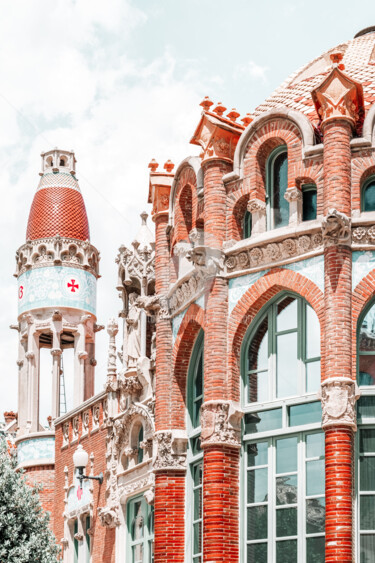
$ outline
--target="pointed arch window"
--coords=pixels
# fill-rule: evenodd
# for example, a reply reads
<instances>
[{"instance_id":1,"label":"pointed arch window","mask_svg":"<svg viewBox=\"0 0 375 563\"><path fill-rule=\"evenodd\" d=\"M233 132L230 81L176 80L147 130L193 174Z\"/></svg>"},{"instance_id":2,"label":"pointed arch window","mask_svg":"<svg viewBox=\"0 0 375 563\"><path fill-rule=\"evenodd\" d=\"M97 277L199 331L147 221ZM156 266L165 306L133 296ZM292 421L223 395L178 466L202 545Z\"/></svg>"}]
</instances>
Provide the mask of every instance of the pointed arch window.
<instances>
[{"instance_id":1,"label":"pointed arch window","mask_svg":"<svg viewBox=\"0 0 375 563\"><path fill-rule=\"evenodd\" d=\"M310 393L317 392L320 384L320 327L317 315L304 299L294 294L285 294L273 301L261 315L245 342L245 352L243 356L243 368L246 403L263 402Z\"/></svg>"},{"instance_id":2,"label":"pointed arch window","mask_svg":"<svg viewBox=\"0 0 375 563\"><path fill-rule=\"evenodd\" d=\"M284 198L288 185L288 157L286 144L273 150L268 159L266 171L267 179L267 192L266 196L267 208L267 222L268 230L286 226L289 224L289 204Z\"/></svg>"},{"instance_id":3,"label":"pointed arch window","mask_svg":"<svg viewBox=\"0 0 375 563\"><path fill-rule=\"evenodd\" d=\"M359 324L358 339L358 384L361 386L375 386L375 303L370 307L366 312Z\"/></svg>"},{"instance_id":4,"label":"pointed arch window","mask_svg":"<svg viewBox=\"0 0 375 563\"><path fill-rule=\"evenodd\" d=\"M243 221L243 238L245 239L250 237L251 236L252 226L252 214L247 210L246 210Z\"/></svg>"},{"instance_id":5,"label":"pointed arch window","mask_svg":"<svg viewBox=\"0 0 375 563\"><path fill-rule=\"evenodd\" d=\"M362 188L361 201L361 211L375 211L375 176L371 176L364 184Z\"/></svg>"},{"instance_id":6,"label":"pointed arch window","mask_svg":"<svg viewBox=\"0 0 375 563\"><path fill-rule=\"evenodd\" d=\"M141 425L139 431L137 441L137 462L138 464L142 462L143 460L143 451L142 444L144 435L143 426L144 425Z\"/></svg>"}]
</instances>

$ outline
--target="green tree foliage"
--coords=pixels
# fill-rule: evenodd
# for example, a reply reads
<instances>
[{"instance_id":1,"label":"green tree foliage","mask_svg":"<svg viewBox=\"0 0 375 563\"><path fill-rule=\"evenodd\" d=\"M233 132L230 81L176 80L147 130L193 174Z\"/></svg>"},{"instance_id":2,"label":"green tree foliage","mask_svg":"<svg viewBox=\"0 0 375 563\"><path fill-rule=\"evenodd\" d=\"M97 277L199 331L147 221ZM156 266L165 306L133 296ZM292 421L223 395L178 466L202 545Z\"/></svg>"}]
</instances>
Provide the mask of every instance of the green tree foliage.
<instances>
[{"instance_id":1,"label":"green tree foliage","mask_svg":"<svg viewBox=\"0 0 375 563\"><path fill-rule=\"evenodd\" d=\"M56 544L54 536L48 527L49 517L42 509L38 495L38 488L33 488L26 484L24 476L19 472L15 472L16 460L8 453L6 441L0 438L0 563L57 563L59 550Z\"/></svg>"}]
</instances>

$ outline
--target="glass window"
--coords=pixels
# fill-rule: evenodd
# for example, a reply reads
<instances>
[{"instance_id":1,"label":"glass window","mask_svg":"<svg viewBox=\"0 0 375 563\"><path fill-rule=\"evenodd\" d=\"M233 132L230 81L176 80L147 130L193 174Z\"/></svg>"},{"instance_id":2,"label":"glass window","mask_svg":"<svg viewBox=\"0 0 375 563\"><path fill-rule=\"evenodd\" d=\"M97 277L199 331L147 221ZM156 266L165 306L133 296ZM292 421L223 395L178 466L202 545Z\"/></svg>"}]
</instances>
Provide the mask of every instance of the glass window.
<instances>
[{"instance_id":1,"label":"glass window","mask_svg":"<svg viewBox=\"0 0 375 563\"><path fill-rule=\"evenodd\" d=\"M324 540L325 522L325 497L324 454L324 434L320 432L306 432L295 435L248 443L245 449L247 458L246 469L246 504L245 527L247 563L267 563L267 561L304 563L308 561L316 563L325 563L325 544Z\"/></svg>"},{"instance_id":2,"label":"glass window","mask_svg":"<svg viewBox=\"0 0 375 563\"><path fill-rule=\"evenodd\" d=\"M203 490L202 492L203 472L203 462L199 460L199 462L190 466L192 474L192 503L193 519L192 523L193 527L193 545L192 556L193 563L201 563L203 547L202 542L202 524L203 520L202 505Z\"/></svg>"},{"instance_id":3,"label":"glass window","mask_svg":"<svg viewBox=\"0 0 375 563\"><path fill-rule=\"evenodd\" d=\"M79 549L79 543L77 538L76 537L77 533L78 535L78 520L76 519L75 518L73 527L74 543L74 563L78 563Z\"/></svg>"},{"instance_id":4,"label":"glass window","mask_svg":"<svg viewBox=\"0 0 375 563\"><path fill-rule=\"evenodd\" d=\"M375 385L375 303L368 311L365 316L360 325L358 336L358 384L361 386L371 386Z\"/></svg>"},{"instance_id":5,"label":"glass window","mask_svg":"<svg viewBox=\"0 0 375 563\"><path fill-rule=\"evenodd\" d=\"M358 510L359 514L358 518L359 522L360 538L360 563L366 563L372 560L374 554L375 544L375 428L366 428L359 431L358 483L359 495L358 494L359 505Z\"/></svg>"},{"instance_id":6,"label":"glass window","mask_svg":"<svg viewBox=\"0 0 375 563\"><path fill-rule=\"evenodd\" d=\"M367 181L364 185L362 191L362 211L375 211L375 178L373 177Z\"/></svg>"},{"instance_id":7,"label":"glass window","mask_svg":"<svg viewBox=\"0 0 375 563\"><path fill-rule=\"evenodd\" d=\"M141 425L138 436L137 443L137 463L141 463L143 460L143 453L144 455L143 449L141 446L141 445L143 441L143 434L144 434L143 430L143 426Z\"/></svg>"},{"instance_id":8,"label":"glass window","mask_svg":"<svg viewBox=\"0 0 375 563\"><path fill-rule=\"evenodd\" d=\"M320 384L320 327L318 317L311 307L300 297L287 295L271 304L258 322L257 327L246 344L247 348L245 368L247 373L245 381L247 401L251 403L262 402L294 396L305 393L312 393L317 392Z\"/></svg>"},{"instance_id":9,"label":"glass window","mask_svg":"<svg viewBox=\"0 0 375 563\"><path fill-rule=\"evenodd\" d=\"M269 157L267 164L267 201L268 229L272 229L280 227L287 226L289 222L289 204L284 197L288 184L288 162L286 146L282 146L274 150Z\"/></svg>"},{"instance_id":10,"label":"glass window","mask_svg":"<svg viewBox=\"0 0 375 563\"><path fill-rule=\"evenodd\" d=\"M248 211L246 211L244 216L243 223L243 238L245 239L250 237L251 236L252 224L252 214Z\"/></svg>"},{"instance_id":11,"label":"glass window","mask_svg":"<svg viewBox=\"0 0 375 563\"><path fill-rule=\"evenodd\" d=\"M307 184L302 186L302 221L316 220L317 216L317 189L315 184Z\"/></svg>"},{"instance_id":12,"label":"glass window","mask_svg":"<svg viewBox=\"0 0 375 563\"><path fill-rule=\"evenodd\" d=\"M128 500L127 511L128 535L128 558L130 563L151 563L153 560L153 515L152 508L146 502L142 495L141 496Z\"/></svg>"},{"instance_id":13,"label":"glass window","mask_svg":"<svg viewBox=\"0 0 375 563\"><path fill-rule=\"evenodd\" d=\"M201 331L198 336L193 351L189 367L188 384L188 411L189 409L191 427L196 428L200 426L200 410L203 400L203 331Z\"/></svg>"}]
</instances>

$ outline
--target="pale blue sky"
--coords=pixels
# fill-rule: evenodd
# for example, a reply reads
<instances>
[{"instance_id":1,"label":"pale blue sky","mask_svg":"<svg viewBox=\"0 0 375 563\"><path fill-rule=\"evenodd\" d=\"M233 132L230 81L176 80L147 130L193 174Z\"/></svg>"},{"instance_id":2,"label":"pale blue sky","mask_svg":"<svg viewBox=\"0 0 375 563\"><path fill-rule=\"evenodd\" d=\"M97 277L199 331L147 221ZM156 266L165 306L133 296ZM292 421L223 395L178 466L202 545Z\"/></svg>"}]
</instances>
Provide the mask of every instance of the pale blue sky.
<instances>
[{"instance_id":1,"label":"pale blue sky","mask_svg":"<svg viewBox=\"0 0 375 563\"><path fill-rule=\"evenodd\" d=\"M92 241L102 252L102 276L98 290L98 322L106 323L109 317L116 316L120 306L116 290L116 267L114 259L121 242L129 245L138 227L138 215L147 205L148 181L148 163L154 156L162 166L169 157L175 164L199 149L188 144L200 116L199 101L208 94L214 102L222 101L228 109L236 107L242 115L251 111L291 73L324 51L353 37L360 29L375 24L375 5L367 0L355 5L347 0L267 2L208 0L149 0L128 2L124 0L54 0L17 0L2 4L0 24L0 181L2 197L0 228L2 259L0 274L0 412L17 408L17 334L7 327L17 319L16 281L13 277L15 251L24 241L28 213L39 176L40 152L57 146L77 151L77 174L87 207ZM98 334L97 392L105 379L107 336L104 331Z\"/></svg>"}]
</instances>

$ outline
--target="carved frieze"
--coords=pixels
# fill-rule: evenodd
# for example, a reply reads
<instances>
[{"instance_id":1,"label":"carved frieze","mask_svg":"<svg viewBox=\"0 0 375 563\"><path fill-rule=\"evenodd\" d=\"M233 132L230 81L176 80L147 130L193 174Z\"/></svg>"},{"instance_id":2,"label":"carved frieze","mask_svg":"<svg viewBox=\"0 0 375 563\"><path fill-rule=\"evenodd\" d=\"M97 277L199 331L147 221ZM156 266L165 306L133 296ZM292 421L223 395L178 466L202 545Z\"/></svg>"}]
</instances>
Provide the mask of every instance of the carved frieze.
<instances>
[{"instance_id":1,"label":"carved frieze","mask_svg":"<svg viewBox=\"0 0 375 563\"><path fill-rule=\"evenodd\" d=\"M364 245L375 246L375 225L362 225L360 226L352 227L352 242L353 246L355 245L362 246Z\"/></svg>"},{"instance_id":2,"label":"carved frieze","mask_svg":"<svg viewBox=\"0 0 375 563\"><path fill-rule=\"evenodd\" d=\"M355 432L357 428L355 404L360 395L356 382L346 377L329 378L322 383L320 394L322 405L322 429L332 426L350 426Z\"/></svg>"},{"instance_id":3,"label":"carved frieze","mask_svg":"<svg viewBox=\"0 0 375 563\"><path fill-rule=\"evenodd\" d=\"M312 234L304 234L300 236L291 236L281 241L273 242L266 242L261 245L235 252L227 256L225 262L226 270L228 273L271 265L276 262L280 262L299 257L311 252L323 249L323 238L321 232L316 232Z\"/></svg>"},{"instance_id":4,"label":"carved frieze","mask_svg":"<svg viewBox=\"0 0 375 563\"><path fill-rule=\"evenodd\" d=\"M88 241L84 241L56 236L51 238L46 238L30 241L20 247L16 254L16 269L15 276L18 276L30 269L54 265L62 265L87 270L99 278L99 266L100 254L96 248Z\"/></svg>"},{"instance_id":5,"label":"carved frieze","mask_svg":"<svg viewBox=\"0 0 375 563\"><path fill-rule=\"evenodd\" d=\"M154 471L163 470L186 470L186 456L187 438L183 432L178 430L167 430L158 432L155 435L157 446L157 452L154 464Z\"/></svg>"},{"instance_id":6,"label":"carved frieze","mask_svg":"<svg viewBox=\"0 0 375 563\"><path fill-rule=\"evenodd\" d=\"M241 421L243 413L240 409L240 405L236 403L228 401L207 401L202 405L201 412L201 424L202 428L201 437L201 444L202 448L209 445L224 445L237 447L241 447Z\"/></svg>"},{"instance_id":7,"label":"carved frieze","mask_svg":"<svg viewBox=\"0 0 375 563\"><path fill-rule=\"evenodd\" d=\"M323 219L322 224L322 234L325 246L330 246L340 244L350 244L351 232L351 219L342 213L333 208L331 208Z\"/></svg>"}]
</instances>

